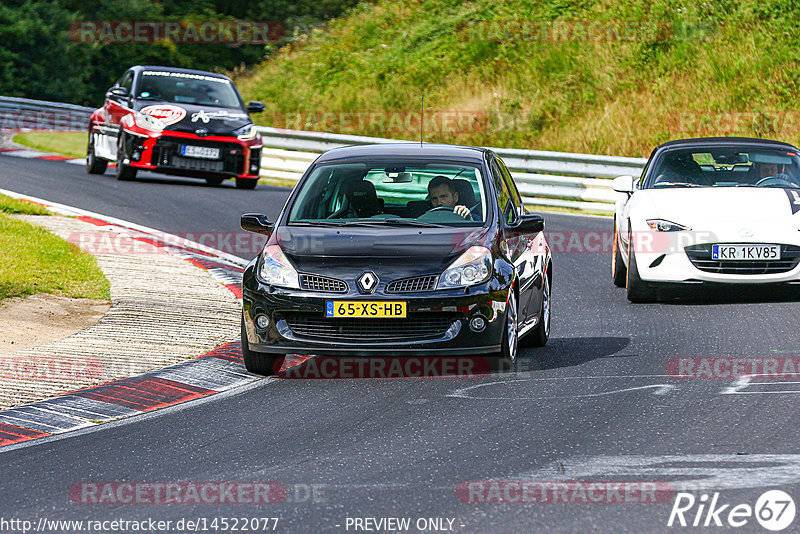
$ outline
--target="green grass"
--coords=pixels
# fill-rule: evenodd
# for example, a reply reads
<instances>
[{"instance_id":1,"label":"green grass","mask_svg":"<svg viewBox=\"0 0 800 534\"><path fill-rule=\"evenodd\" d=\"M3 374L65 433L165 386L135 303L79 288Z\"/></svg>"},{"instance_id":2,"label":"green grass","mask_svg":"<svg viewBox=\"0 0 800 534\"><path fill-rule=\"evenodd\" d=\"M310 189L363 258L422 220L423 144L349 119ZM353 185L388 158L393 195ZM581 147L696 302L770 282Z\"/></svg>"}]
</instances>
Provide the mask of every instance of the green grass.
<instances>
[{"instance_id":1,"label":"green grass","mask_svg":"<svg viewBox=\"0 0 800 534\"><path fill-rule=\"evenodd\" d=\"M418 113L421 94L430 113L439 110L472 114L475 120L458 127L435 128L435 121L426 119L426 141L647 157L654 146L670 139L701 135L737 135L774 138L796 143L800 140L800 91L800 5L789 0L717 0L699 3L686 0L632 0L624 3L607 0L419 0L408 2L381 0L363 3L353 11L287 46L256 68L236 76L246 100L262 100L267 106L266 112L255 117L258 124L417 140L416 124L398 127L390 119ZM574 21L605 21L598 39L508 39L484 26L482 31L472 31L471 21L502 21L527 20L533 28L569 27L572 35L578 35ZM608 28L615 29L620 39L602 38ZM385 114L386 122L369 120L369 113ZM643 31L625 31L626 22Z\"/></svg>"},{"instance_id":2,"label":"green grass","mask_svg":"<svg viewBox=\"0 0 800 534\"><path fill-rule=\"evenodd\" d=\"M109 283L98 266L95 258L64 240L35 225L11 217L6 213L37 213L39 207L33 204L19 206L18 202L0 195L0 303L3 299L27 296L38 293L47 293L76 298L88 298L108 300L110 296Z\"/></svg>"},{"instance_id":3,"label":"green grass","mask_svg":"<svg viewBox=\"0 0 800 534\"><path fill-rule=\"evenodd\" d=\"M87 133L83 132L29 132L27 133L19 133L14 136L13 141L32 149L50 153L54 153L67 157L79 159L86 157L87 139Z\"/></svg>"},{"instance_id":4,"label":"green grass","mask_svg":"<svg viewBox=\"0 0 800 534\"><path fill-rule=\"evenodd\" d=\"M23 200L15 199L4 195L0 195L0 213L33 215L50 215L50 212L42 206Z\"/></svg>"}]
</instances>

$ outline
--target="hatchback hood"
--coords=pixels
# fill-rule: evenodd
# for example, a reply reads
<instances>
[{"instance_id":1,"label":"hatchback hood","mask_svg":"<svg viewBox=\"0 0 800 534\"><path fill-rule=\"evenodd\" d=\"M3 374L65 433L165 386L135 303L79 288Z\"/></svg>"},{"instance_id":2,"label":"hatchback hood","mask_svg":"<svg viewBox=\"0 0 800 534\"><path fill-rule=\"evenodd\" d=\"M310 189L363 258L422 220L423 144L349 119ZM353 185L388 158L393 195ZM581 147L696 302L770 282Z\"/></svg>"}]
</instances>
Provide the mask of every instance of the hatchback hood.
<instances>
[{"instance_id":1,"label":"hatchback hood","mask_svg":"<svg viewBox=\"0 0 800 534\"><path fill-rule=\"evenodd\" d=\"M488 230L484 228L427 228L413 227L389 228L377 227L345 228L289 227L283 226L276 231L274 238L298 270L306 272L317 272L321 267L350 266L359 269L395 265L422 272L441 271L471 246L485 242Z\"/></svg>"},{"instance_id":2,"label":"hatchback hood","mask_svg":"<svg viewBox=\"0 0 800 534\"><path fill-rule=\"evenodd\" d=\"M168 124L166 130L194 133L199 129L206 130L205 135L217 135L232 136L234 131L252 122L247 113L238 108L224 108L181 103L160 102L144 100L138 100L135 106L136 109L160 118Z\"/></svg>"}]
</instances>

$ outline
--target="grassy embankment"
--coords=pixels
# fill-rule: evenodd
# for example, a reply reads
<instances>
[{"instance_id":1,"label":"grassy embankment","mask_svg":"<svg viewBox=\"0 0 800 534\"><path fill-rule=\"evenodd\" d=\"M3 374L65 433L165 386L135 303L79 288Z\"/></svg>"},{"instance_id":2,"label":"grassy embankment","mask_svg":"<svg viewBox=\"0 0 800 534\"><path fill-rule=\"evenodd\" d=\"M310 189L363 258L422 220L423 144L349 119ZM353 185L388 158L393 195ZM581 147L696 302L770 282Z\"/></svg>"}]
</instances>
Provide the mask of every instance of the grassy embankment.
<instances>
[{"instance_id":1,"label":"grassy embankment","mask_svg":"<svg viewBox=\"0 0 800 534\"><path fill-rule=\"evenodd\" d=\"M461 1L437 0L401 2L387 0L361 4L356 10L288 46L256 68L236 78L245 99L264 101L268 109L256 119L259 124L417 140L417 121L409 121L410 127L397 125L404 116L418 112L421 93L431 114L425 140L453 143L646 157L654 146L672 138L702 135L739 135L776 138L792 142L800 141L800 93L797 89L800 78L800 8L786 0L705 2L636 0L621 3L608 0ZM474 115L473 123L437 127L434 109ZM527 24L524 36L509 20Z\"/></svg>"},{"instance_id":2,"label":"grassy embankment","mask_svg":"<svg viewBox=\"0 0 800 534\"><path fill-rule=\"evenodd\" d=\"M98 266L95 258L83 252L77 247L37 226L8 216L12 214L48 215L47 210L37 205L0 195L0 304L4 299L42 293L47 293L76 298L110 299L109 283Z\"/></svg>"}]
</instances>

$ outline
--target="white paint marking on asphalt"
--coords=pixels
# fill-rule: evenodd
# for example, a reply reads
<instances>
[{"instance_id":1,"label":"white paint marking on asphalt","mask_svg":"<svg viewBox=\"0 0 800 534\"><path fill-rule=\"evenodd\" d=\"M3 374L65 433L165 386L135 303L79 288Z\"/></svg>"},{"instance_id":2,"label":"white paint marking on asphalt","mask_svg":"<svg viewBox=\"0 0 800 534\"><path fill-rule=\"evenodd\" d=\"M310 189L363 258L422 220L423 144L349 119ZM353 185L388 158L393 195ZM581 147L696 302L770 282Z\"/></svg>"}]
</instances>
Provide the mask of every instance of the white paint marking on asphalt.
<instances>
[{"instance_id":1,"label":"white paint marking on asphalt","mask_svg":"<svg viewBox=\"0 0 800 534\"><path fill-rule=\"evenodd\" d=\"M599 478L618 479L624 477L634 477L638 480L667 482L677 491L720 490L792 485L800 482L800 454L749 454L743 455L723 454L654 455L656 456L635 455L576 457L560 461L564 472L555 465L512 477L516 480L595 480Z\"/></svg>"},{"instance_id":2,"label":"white paint marking on asphalt","mask_svg":"<svg viewBox=\"0 0 800 534\"><path fill-rule=\"evenodd\" d=\"M746 375L734 381L732 385L722 389L719 394L724 395L746 395L785 394L800 394L800 389L774 390L769 390L765 391L757 390L743 391L746 389L758 386L784 386L788 384L800 384L800 381L759 382L754 382L753 379L763 375Z\"/></svg>"},{"instance_id":3,"label":"white paint marking on asphalt","mask_svg":"<svg viewBox=\"0 0 800 534\"><path fill-rule=\"evenodd\" d=\"M612 395L625 392L649 389L656 389L651 394L658 395L664 395L677 389L677 386L670 384L654 384L624 388L601 392L575 395L544 395L527 397L523 396L473 396L470 392L479 388L484 388L499 385L506 385L521 382L576 379L643 378L662 378L669 375L633 375L631 376L602 376L580 377L555 377L506 380L474 385L458 389L444 396L446 397L476 400L528 400L566 398L588 398Z\"/></svg>"}]
</instances>

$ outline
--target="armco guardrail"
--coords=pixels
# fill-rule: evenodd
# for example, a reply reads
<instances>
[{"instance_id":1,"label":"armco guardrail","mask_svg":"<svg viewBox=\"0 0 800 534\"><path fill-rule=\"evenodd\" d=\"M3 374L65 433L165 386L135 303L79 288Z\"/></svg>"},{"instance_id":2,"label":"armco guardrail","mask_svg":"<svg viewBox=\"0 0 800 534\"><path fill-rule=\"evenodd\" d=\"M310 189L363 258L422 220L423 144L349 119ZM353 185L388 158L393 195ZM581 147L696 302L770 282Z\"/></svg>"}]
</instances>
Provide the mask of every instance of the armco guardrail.
<instances>
[{"instance_id":1,"label":"armco guardrail","mask_svg":"<svg viewBox=\"0 0 800 534\"><path fill-rule=\"evenodd\" d=\"M21 98L0 96L0 130L13 131L37 130L86 131L89 120L92 112L92 108L63 103L52 102Z\"/></svg>"},{"instance_id":2,"label":"armco guardrail","mask_svg":"<svg viewBox=\"0 0 800 534\"><path fill-rule=\"evenodd\" d=\"M542 206L558 207L605 213L612 213L617 195L611 188L611 179L621 175L639 176L647 159L542 151L493 148L503 159L511 172L526 202ZM296 181L319 154L332 148L343 146L400 142L392 139L259 127L263 141L261 176L285 180Z\"/></svg>"},{"instance_id":3,"label":"armco guardrail","mask_svg":"<svg viewBox=\"0 0 800 534\"><path fill-rule=\"evenodd\" d=\"M543 151L494 148L507 164L526 202L537 205L578 209L586 211L609 213L613 211L617 194L610 187L611 178L621 175L639 175L647 159ZM261 176L290 182L296 181L319 154L329 149L341 146L400 142L393 139L259 127L263 140ZM70 130L85 131L93 108L68 104L21 98L0 96L0 130Z\"/></svg>"}]
</instances>

